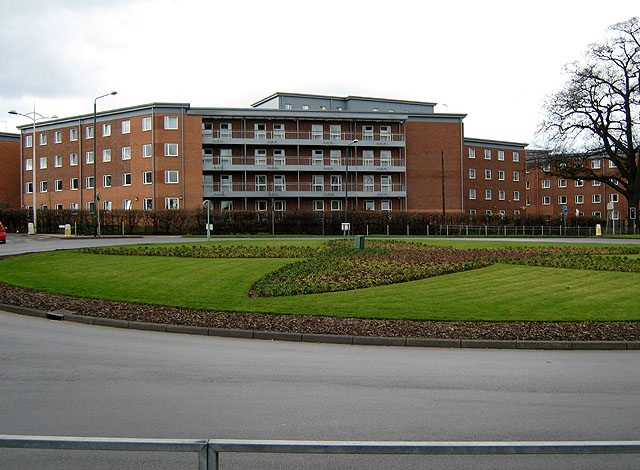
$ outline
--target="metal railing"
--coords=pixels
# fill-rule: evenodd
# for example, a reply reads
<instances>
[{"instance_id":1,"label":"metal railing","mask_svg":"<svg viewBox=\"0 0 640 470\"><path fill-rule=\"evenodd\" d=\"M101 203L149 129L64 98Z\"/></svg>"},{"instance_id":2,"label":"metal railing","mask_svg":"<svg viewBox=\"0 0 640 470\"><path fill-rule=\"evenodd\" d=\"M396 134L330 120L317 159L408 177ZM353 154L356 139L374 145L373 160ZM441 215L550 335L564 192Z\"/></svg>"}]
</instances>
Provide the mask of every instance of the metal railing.
<instances>
[{"instance_id":1,"label":"metal railing","mask_svg":"<svg viewBox=\"0 0 640 470\"><path fill-rule=\"evenodd\" d=\"M393 441L295 441L271 440L181 439L151 439L7 435L0 435L0 446L5 448L124 451L169 452L193 452L198 454L198 470L219 470L219 454L223 452L236 453L336 454L361 454L368 455L381 454L404 455L521 455L544 454L640 454L640 441L535 441L513 442L415 442Z\"/></svg>"},{"instance_id":2,"label":"metal railing","mask_svg":"<svg viewBox=\"0 0 640 470\"><path fill-rule=\"evenodd\" d=\"M340 193L344 196L344 185L342 182L335 184L328 182L322 184L318 183L309 182L287 181L289 182L275 183L270 182L260 183L253 182L213 183L203 183L203 190L206 192L221 192L226 194L250 192L261 192L267 194L273 192L308 192L309 197L325 192ZM387 184L379 183L366 184L362 183L348 183L348 192L371 193L372 197L378 193L400 192L405 190L405 185L401 183L391 183Z\"/></svg>"},{"instance_id":3,"label":"metal railing","mask_svg":"<svg viewBox=\"0 0 640 470\"><path fill-rule=\"evenodd\" d=\"M401 133L359 132L337 132L333 133L329 131L284 131L280 130L272 131L263 131L234 129L232 130L208 129L202 129L202 136L206 138L219 139L252 139L258 141L285 140L305 140L343 142L345 145L357 139L361 142L404 142L406 136Z\"/></svg>"},{"instance_id":4,"label":"metal railing","mask_svg":"<svg viewBox=\"0 0 640 470\"><path fill-rule=\"evenodd\" d=\"M249 156L241 156L225 157L208 155L204 155L202 159L205 169L216 166L221 166L226 169L236 166L244 167L247 166L260 166L275 167L298 166L307 166L309 170L314 170L319 168L328 167L344 171L345 165L345 158L333 159L328 156L320 158L309 156L302 156L290 155L280 157L268 156L261 157ZM406 166L406 162L404 158L393 157L388 159L377 158L368 160L360 156L356 158L352 157L349 158L349 167L353 170L357 167L365 167L373 169L384 169L392 167L402 167Z\"/></svg>"}]
</instances>

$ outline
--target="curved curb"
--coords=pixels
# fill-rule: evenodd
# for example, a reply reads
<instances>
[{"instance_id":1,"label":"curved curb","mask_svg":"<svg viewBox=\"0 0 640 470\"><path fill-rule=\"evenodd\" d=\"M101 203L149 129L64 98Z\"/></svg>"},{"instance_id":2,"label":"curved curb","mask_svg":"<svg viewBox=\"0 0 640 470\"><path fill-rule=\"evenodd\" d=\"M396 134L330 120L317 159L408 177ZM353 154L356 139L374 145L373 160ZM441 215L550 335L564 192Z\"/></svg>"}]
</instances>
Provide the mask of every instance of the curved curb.
<instances>
[{"instance_id":1,"label":"curved curb","mask_svg":"<svg viewBox=\"0 0 640 470\"><path fill-rule=\"evenodd\" d=\"M0 311L60 321L68 321L93 325L119 328L161 332L223 337L280 341L357 345L383 346L420 347L424 348L497 349L564 350L640 350L640 341L558 341L446 339L353 336L349 335L311 334L200 327L132 321L80 315L66 310L45 311L37 309L4 304L0 304Z\"/></svg>"}]
</instances>

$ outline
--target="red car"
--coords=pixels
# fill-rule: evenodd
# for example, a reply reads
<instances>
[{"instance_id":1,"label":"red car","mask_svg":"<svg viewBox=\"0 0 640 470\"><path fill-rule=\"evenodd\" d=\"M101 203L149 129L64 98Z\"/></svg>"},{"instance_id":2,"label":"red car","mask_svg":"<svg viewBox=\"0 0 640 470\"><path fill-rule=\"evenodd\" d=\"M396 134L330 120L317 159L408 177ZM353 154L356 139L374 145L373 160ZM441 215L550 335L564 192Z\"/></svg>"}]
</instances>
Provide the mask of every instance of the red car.
<instances>
[{"instance_id":1,"label":"red car","mask_svg":"<svg viewBox=\"0 0 640 470\"><path fill-rule=\"evenodd\" d=\"M4 227L2 223L0 221L0 243L6 243L6 232Z\"/></svg>"}]
</instances>

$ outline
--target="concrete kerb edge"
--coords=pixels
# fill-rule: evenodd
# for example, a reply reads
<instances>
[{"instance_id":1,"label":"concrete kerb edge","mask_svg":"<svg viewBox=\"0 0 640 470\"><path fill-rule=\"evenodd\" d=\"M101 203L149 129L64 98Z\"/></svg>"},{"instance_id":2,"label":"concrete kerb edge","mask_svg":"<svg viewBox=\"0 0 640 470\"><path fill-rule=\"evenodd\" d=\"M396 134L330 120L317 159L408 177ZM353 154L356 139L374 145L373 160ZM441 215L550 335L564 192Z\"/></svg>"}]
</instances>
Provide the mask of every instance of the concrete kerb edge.
<instances>
[{"instance_id":1,"label":"concrete kerb edge","mask_svg":"<svg viewBox=\"0 0 640 470\"><path fill-rule=\"evenodd\" d=\"M6 304L0 304L0 310L11 313L53 320L61 320L101 326L149 331L210 336L265 340L379 346L390 346L436 348L448 348L507 349L564 350L640 350L640 341L547 341L525 340L492 340L380 337L321 334L307 334L287 332L262 331L199 327L132 321L81 315L65 310L44 311L37 309Z\"/></svg>"}]
</instances>

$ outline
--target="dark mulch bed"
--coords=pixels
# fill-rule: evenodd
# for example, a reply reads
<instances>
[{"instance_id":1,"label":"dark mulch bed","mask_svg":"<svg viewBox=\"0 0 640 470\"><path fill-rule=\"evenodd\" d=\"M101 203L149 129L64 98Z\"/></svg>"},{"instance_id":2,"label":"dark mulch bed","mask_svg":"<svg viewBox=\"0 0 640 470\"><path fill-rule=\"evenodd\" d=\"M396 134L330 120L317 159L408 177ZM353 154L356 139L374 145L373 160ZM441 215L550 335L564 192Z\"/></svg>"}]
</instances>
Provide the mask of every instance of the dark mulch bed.
<instances>
[{"instance_id":1,"label":"dark mulch bed","mask_svg":"<svg viewBox=\"0 0 640 470\"><path fill-rule=\"evenodd\" d=\"M50 311L67 310L81 315L147 322L205 327L303 333L370 336L507 340L558 340L581 341L640 341L640 322L462 322L383 320L326 317L303 315L278 315L255 313L237 313L191 310L171 307L81 298L30 290L0 283L0 303Z\"/></svg>"}]
</instances>

